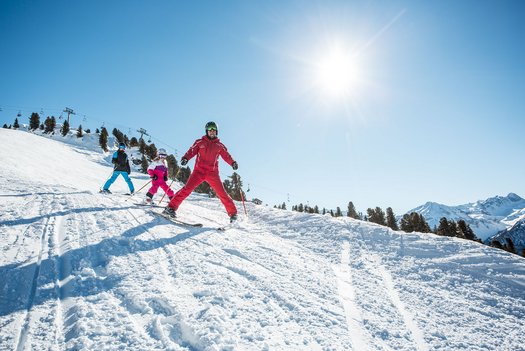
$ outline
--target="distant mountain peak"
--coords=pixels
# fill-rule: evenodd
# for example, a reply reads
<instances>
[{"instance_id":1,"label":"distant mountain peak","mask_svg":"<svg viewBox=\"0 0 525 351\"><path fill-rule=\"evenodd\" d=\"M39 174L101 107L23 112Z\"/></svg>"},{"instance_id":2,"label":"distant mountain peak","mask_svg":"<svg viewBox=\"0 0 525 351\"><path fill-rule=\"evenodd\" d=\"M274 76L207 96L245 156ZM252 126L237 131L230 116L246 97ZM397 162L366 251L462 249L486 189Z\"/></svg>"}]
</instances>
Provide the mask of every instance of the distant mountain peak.
<instances>
[{"instance_id":1,"label":"distant mountain peak","mask_svg":"<svg viewBox=\"0 0 525 351\"><path fill-rule=\"evenodd\" d=\"M423 215L431 227L437 226L442 217L456 221L463 219L471 226L477 236L484 240L507 228L511 227L525 211L525 199L516 194L511 192L506 196L499 195L471 203L455 206L449 206L429 201L407 213L416 212Z\"/></svg>"},{"instance_id":2,"label":"distant mountain peak","mask_svg":"<svg viewBox=\"0 0 525 351\"><path fill-rule=\"evenodd\" d=\"M509 193L507 196L508 199L514 202L516 202L524 200L523 198L522 198L518 195L514 193Z\"/></svg>"}]
</instances>

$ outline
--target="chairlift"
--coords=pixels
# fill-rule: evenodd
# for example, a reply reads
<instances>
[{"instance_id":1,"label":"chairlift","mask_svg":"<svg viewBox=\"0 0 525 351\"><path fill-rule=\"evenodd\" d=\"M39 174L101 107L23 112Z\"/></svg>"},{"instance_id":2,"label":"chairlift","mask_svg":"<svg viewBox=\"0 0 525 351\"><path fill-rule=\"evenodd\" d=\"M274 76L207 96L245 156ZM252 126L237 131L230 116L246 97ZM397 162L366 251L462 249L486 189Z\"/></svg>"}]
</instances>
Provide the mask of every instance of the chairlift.
<instances>
[{"instance_id":1,"label":"chairlift","mask_svg":"<svg viewBox=\"0 0 525 351\"><path fill-rule=\"evenodd\" d=\"M59 117L59 121L60 120L63 118L62 113L61 113Z\"/></svg>"},{"instance_id":2,"label":"chairlift","mask_svg":"<svg viewBox=\"0 0 525 351\"><path fill-rule=\"evenodd\" d=\"M84 122L88 121L87 120L86 116L84 114L83 121Z\"/></svg>"},{"instance_id":3,"label":"chairlift","mask_svg":"<svg viewBox=\"0 0 525 351\"><path fill-rule=\"evenodd\" d=\"M21 117L22 115L20 110L17 115L17 117Z\"/></svg>"}]
</instances>

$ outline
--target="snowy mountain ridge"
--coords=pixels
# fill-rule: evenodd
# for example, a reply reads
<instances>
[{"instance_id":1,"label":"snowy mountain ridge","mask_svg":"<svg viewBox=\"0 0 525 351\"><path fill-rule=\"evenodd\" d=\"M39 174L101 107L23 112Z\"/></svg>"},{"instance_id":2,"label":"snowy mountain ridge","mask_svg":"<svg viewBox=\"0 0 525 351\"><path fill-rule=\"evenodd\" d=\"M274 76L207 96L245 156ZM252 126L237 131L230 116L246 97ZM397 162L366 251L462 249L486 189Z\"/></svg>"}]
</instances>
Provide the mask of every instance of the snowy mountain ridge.
<instances>
[{"instance_id":1,"label":"snowy mountain ridge","mask_svg":"<svg viewBox=\"0 0 525 351\"><path fill-rule=\"evenodd\" d=\"M107 153L20 131L0 129L3 148L0 159L0 350L229 350L523 350L522 333L525 328L525 259L475 242L429 234L395 232L386 227L352 219L292 212L247 203L248 216L242 213L238 224L224 233L215 229L228 220L219 200L192 193L177 212L181 218L204 223L201 229L175 225L134 204L142 195L124 196L126 185L120 178L113 184L111 197L96 192L112 172ZM147 175L131 173L137 189L148 181Z\"/></svg>"},{"instance_id":2,"label":"snowy mountain ridge","mask_svg":"<svg viewBox=\"0 0 525 351\"><path fill-rule=\"evenodd\" d=\"M408 213L415 212L422 214L432 228L439 225L439 220L443 217L455 221L462 219L471 226L478 238L485 240L490 237L503 230L511 227L519 220L525 218L525 199L513 193L510 193L506 196L497 196L467 204L455 206L449 206L433 202L428 202L408 212Z\"/></svg>"},{"instance_id":3,"label":"snowy mountain ridge","mask_svg":"<svg viewBox=\"0 0 525 351\"><path fill-rule=\"evenodd\" d=\"M504 230L489 238L489 240L496 240L503 245L507 245L507 239L511 240L514 246L515 250L517 254L522 254L525 249L525 218L522 218L516 222L513 226Z\"/></svg>"}]
</instances>

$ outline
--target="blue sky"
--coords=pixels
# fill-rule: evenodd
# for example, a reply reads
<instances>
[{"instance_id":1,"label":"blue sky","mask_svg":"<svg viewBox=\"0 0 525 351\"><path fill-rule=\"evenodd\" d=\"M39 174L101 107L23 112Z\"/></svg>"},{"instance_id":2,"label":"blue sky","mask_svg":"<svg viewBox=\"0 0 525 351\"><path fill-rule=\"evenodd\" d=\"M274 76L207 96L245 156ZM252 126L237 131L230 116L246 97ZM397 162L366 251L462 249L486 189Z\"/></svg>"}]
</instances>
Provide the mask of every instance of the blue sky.
<instances>
[{"instance_id":1,"label":"blue sky","mask_svg":"<svg viewBox=\"0 0 525 351\"><path fill-rule=\"evenodd\" d=\"M0 122L11 124L19 111L25 124L32 111L57 116L67 105L79 114L72 117L72 126L118 128L131 137L139 127L147 129L158 147L166 147L179 158L203 132L204 124L211 119L219 124L219 136L241 167L238 171L251 195L271 205L287 202L290 206L301 202L335 209L353 201L359 211L366 212L366 207L392 207L397 215L428 201L456 205L511 192L525 197L525 164L523 160L525 120L525 4L521 1L47 1L2 0L0 10ZM222 176L231 175L231 167L221 164Z\"/></svg>"}]
</instances>

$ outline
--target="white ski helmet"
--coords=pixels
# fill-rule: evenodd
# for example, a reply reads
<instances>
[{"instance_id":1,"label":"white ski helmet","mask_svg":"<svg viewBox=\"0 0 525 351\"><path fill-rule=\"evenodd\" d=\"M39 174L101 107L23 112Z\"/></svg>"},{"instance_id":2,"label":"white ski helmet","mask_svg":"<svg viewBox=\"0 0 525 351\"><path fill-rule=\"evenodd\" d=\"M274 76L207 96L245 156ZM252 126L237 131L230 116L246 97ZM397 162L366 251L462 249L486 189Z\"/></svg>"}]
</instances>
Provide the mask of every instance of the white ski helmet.
<instances>
[{"instance_id":1,"label":"white ski helmet","mask_svg":"<svg viewBox=\"0 0 525 351\"><path fill-rule=\"evenodd\" d=\"M157 155L162 158L163 158L167 157L167 153L165 149L164 148L160 148L159 150L158 148Z\"/></svg>"}]
</instances>

